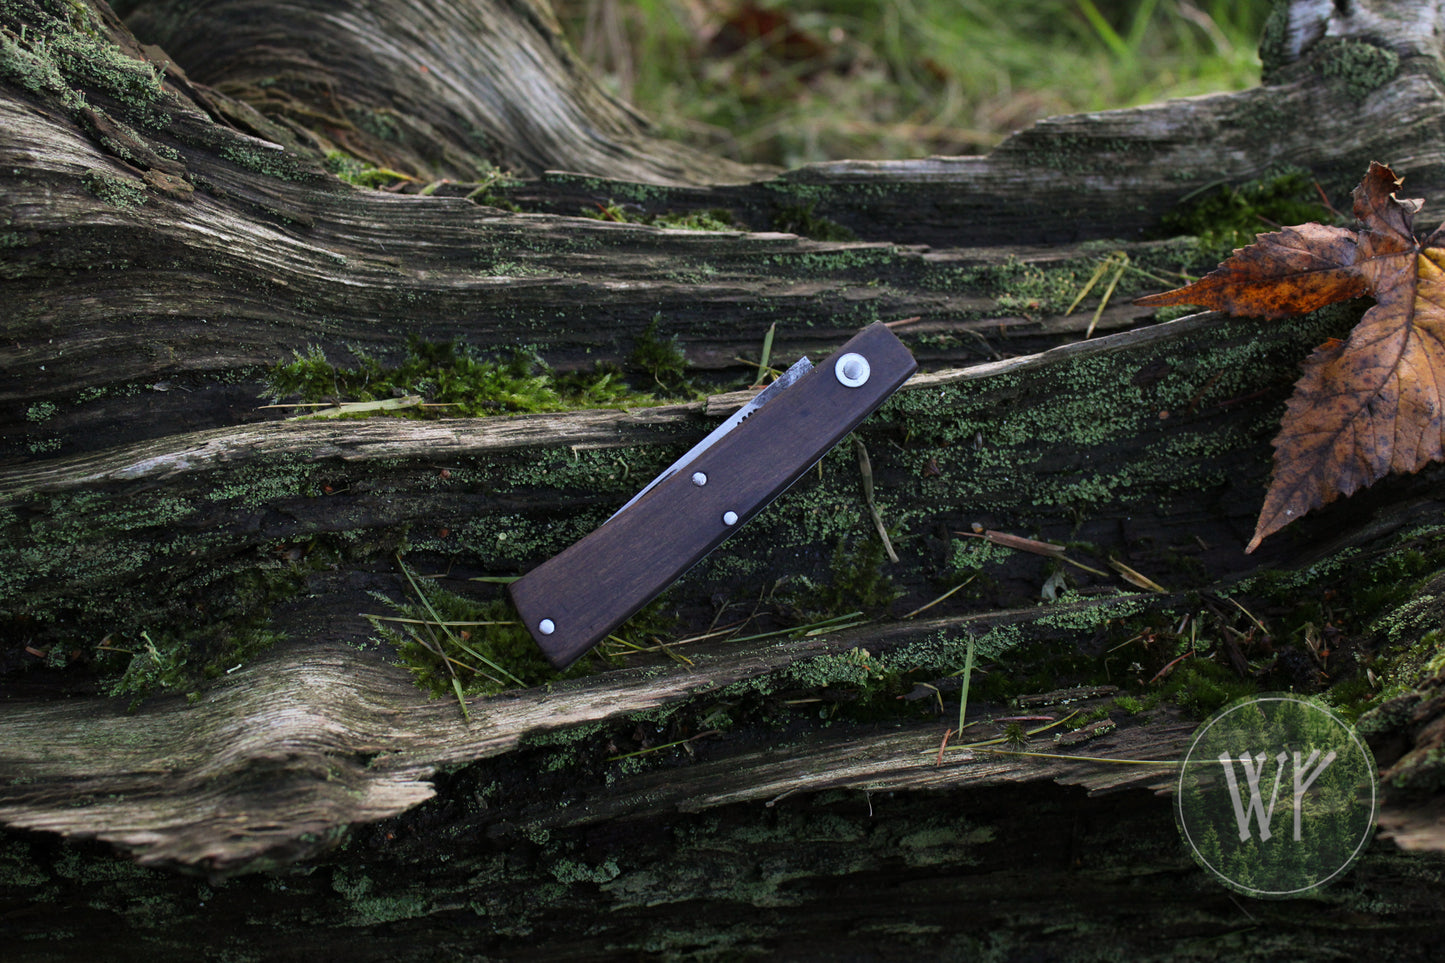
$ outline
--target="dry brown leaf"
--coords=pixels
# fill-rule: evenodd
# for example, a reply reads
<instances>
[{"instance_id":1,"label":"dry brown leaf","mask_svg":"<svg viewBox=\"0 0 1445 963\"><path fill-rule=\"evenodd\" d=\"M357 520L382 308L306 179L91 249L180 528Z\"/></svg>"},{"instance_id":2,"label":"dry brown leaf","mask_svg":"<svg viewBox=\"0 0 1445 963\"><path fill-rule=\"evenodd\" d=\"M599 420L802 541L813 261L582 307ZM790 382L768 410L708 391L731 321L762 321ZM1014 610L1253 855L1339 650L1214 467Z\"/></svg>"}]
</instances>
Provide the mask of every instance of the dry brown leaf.
<instances>
[{"instance_id":1,"label":"dry brown leaf","mask_svg":"<svg viewBox=\"0 0 1445 963\"><path fill-rule=\"evenodd\" d=\"M1393 196L1401 181L1385 166L1374 162L1354 194L1354 212L1364 228L1358 233L1311 223L1259 236L1255 243L1237 251L1215 271L1189 286L1136 300L1146 306L1193 304L1241 315L1277 319L1368 293L1377 299L1345 341L1332 340L1319 347L1305 363L1275 440L1274 475L1253 536L1245 551L1253 551L1264 538L1313 509L1367 486L1390 472L1415 472L1431 461L1445 460L1442 438L1445 389L1445 225L1421 243L1413 234L1412 221L1423 202Z\"/></svg>"}]
</instances>

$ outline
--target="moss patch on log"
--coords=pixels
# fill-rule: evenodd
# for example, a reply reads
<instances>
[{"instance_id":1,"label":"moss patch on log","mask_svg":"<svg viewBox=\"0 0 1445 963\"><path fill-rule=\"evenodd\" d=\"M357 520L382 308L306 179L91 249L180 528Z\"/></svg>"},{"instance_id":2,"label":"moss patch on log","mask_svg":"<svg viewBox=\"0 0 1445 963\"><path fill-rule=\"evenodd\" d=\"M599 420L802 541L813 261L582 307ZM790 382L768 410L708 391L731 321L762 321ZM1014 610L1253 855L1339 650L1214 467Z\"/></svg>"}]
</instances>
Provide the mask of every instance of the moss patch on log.
<instances>
[{"instance_id":1,"label":"moss patch on log","mask_svg":"<svg viewBox=\"0 0 1445 963\"><path fill-rule=\"evenodd\" d=\"M1143 792L1090 797L1081 790L1048 786L906 794L843 790L790 797L770 807L741 806L600 827L541 828L518 814L524 787L498 784L484 800L468 773L448 785L447 799L354 834L344 848L306 870L217 881L145 870L97 848L9 834L4 837L0 892L17 905L33 907L13 921L20 959L42 940L48 954L83 952L102 931L110 953L181 952L199 938L222 945L238 961L328 953L344 941L362 961L414 953L420 933L442 952L505 955L529 948L540 954L601 958L642 953L662 959L764 959L800 955L836 937L840 919L848 920L850 947L871 954L1066 956L1084 932L1098 953L1144 960L1176 959L1181 947L1207 956L1238 923L1241 913L1183 853L1168 809ZM1247 902L1251 915L1268 917L1273 938L1230 942L1231 952L1243 961L1271 959L1301 938L1344 955L1366 955L1384 948L1407 957L1429 940L1432 889L1441 883L1440 859L1374 845L1350 880L1306 902ZM879 901L878 893L902 889L912 895L905 901ZM1146 912L1136 904L1141 885L1155 894ZM44 909L65 906L65 926ZM982 908L959 921L960 904ZM583 917L591 922L584 933L568 925ZM1056 895L1040 903L1040 886Z\"/></svg>"},{"instance_id":2,"label":"moss patch on log","mask_svg":"<svg viewBox=\"0 0 1445 963\"><path fill-rule=\"evenodd\" d=\"M681 442L449 459L441 467L424 457L346 461L297 455L218 464L157 490L132 485L13 500L5 517L1 604L19 650L26 644L88 646L109 634L132 640L189 622L203 597L298 550L307 558L369 558L409 540L419 558L490 574L515 576L588 532L684 447ZM1124 354L1087 353L1051 364L1039 374L1006 373L898 393L862 430L874 458L875 504L906 561L880 569L916 608L967 575L958 570L948 532L987 518L995 528L1074 540L1123 516L1166 518L1177 500L1216 497L1263 480L1276 408L1259 395L1287 384L1308 348L1350 324L1346 315L1329 311L1273 326L1265 339L1251 321L1224 321L1190 338L1189 349L1168 340ZM767 591L781 573L830 585L837 543L868 539L872 527L853 453L835 450L787 494L684 579L682 593L739 602ZM997 567L979 563L993 587L969 603L996 607L1032 602L1049 573L1044 559L1012 557ZM1205 584L1211 576L1184 552L1127 544L1132 565L1174 590ZM1063 588L1115 591L1115 581L1065 572ZM1258 451L1252 475L1240 475L1239 452ZM249 602L231 608L223 620L256 618Z\"/></svg>"},{"instance_id":3,"label":"moss patch on log","mask_svg":"<svg viewBox=\"0 0 1445 963\"><path fill-rule=\"evenodd\" d=\"M503 360L488 360L470 346L453 342L436 344L409 338L405 355L394 364L385 364L361 349L354 349L355 365L347 368L331 362L320 347L312 345L305 354L293 352L293 360L273 366L267 378L267 392L273 402L290 401L320 407L324 401L336 406L320 413L361 416L376 414L431 418L486 415L501 412L543 412L651 405L693 396L682 351L674 342L658 337L655 326L639 337L632 357L633 367L650 383L641 391L629 386L620 367L600 363L590 371L560 373L553 370L533 351L519 349ZM365 404L393 402L406 396L420 399L419 403L392 407Z\"/></svg>"}]
</instances>

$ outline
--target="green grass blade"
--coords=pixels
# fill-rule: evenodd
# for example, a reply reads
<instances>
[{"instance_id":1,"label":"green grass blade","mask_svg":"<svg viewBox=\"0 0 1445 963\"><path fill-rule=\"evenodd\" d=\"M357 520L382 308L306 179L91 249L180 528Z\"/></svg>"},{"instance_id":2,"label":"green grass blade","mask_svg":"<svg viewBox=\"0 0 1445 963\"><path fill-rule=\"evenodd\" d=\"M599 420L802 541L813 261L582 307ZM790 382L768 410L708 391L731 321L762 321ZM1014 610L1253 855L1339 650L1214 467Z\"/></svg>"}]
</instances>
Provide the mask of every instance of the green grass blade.
<instances>
[{"instance_id":1,"label":"green grass blade","mask_svg":"<svg viewBox=\"0 0 1445 963\"><path fill-rule=\"evenodd\" d=\"M1134 52L1102 14L1092 0L1077 0L1078 7L1094 31L1099 40L1105 44L1113 54L1122 61L1132 61L1135 57Z\"/></svg>"},{"instance_id":2,"label":"green grass blade","mask_svg":"<svg viewBox=\"0 0 1445 963\"><path fill-rule=\"evenodd\" d=\"M1125 41L1133 57L1140 48L1151 27L1158 4L1157 0L1143 0L1135 9L1131 18L1128 35Z\"/></svg>"},{"instance_id":3,"label":"green grass blade","mask_svg":"<svg viewBox=\"0 0 1445 963\"><path fill-rule=\"evenodd\" d=\"M451 679L454 691L458 700L461 711L465 720L470 721L470 717L469 712L460 682L454 674Z\"/></svg>"},{"instance_id":4,"label":"green grass blade","mask_svg":"<svg viewBox=\"0 0 1445 963\"><path fill-rule=\"evenodd\" d=\"M964 726L972 670L975 652L975 643L971 638L967 645L965 665L963 673L963 680L961 690L959 715L958 720L958 729L961 733Z\"/></svg>"},{"instance_id":5,"label":"green grass blade","mask_svg":"<svg viewBox=\"0 0 1445 963\"><path fill-rule=\"evenodd\" d=\"M524 682L490 659L468 646L453 632L435 609L412 573L398 557L398 563L412 588L436 624L453 644L519 686L525 686Z\"/></svg>"}]
</instances>

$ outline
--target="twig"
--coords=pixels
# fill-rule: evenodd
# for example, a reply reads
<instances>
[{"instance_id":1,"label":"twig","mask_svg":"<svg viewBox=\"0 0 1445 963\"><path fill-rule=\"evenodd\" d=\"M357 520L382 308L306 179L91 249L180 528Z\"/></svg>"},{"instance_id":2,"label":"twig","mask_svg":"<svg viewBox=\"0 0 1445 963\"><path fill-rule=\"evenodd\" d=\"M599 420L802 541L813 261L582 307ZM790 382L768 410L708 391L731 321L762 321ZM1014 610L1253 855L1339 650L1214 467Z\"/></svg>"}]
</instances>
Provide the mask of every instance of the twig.
<instances>
[{"instance_id":1,"label":"twig","mask_svg":"<svg viewBox=\"0 0 1445 963\"><path fill-rule=\"evenodd\" d=\"M1045 725L1037 727L1024 733L1025 737L1030 737L1060 726L1079 714L1080 710L1076 710L1061 718ZM970 750L999 744L1008 741L1008 737L1005 736L973 743L956 745L952 749L959 750Z\"/></svg>"},{"instance_id":2,"label":"twig","mask_svg":"<svg viewBox=\"0 0 1445 963\"><path fill-rule=\"evenodd\" d=\"M606 761L611 762L619 761L687 744L705 737L720 734L721 730L714 729L699 733L692 737L623 754L608 757Z\"/></svg>"},{"instance_id":3,"label":"twig","mask_svg":"<svg viewBox=\"0 0 1445 963\"><path fill-rule=\"evenodd\" d=\"M1128 253L1119 252L1119 256L1121 260L1119 268L1112 278L1103 294L1087 329L1085 335L1086 340L1091 337L1095 330L1099 320L1117 285L1129 263Z\"/></svg>"},{"instance_id":4,"label":"twig","mask_svg":"<svg viewBox=\"0 0 1445 963\"><path fill-rule=\"evenodd\" d=\"M1234 598L1230 597L1228 600L1250 619L1250 620L1264 635L1270 635L1269 631L1263 623Z\"/></svg>"},{"instance_id":5,"label":"twig","mask_svg":"<svg viewBox=\"0 0 1445 963\"><path fill-rule=\"evenodd\" d=\"M1162 668L1154 677L1149 680L1150 684L1159 681L1170 673L1177 664L1190 657L1196 653L1192 649L1172 660Z\"/></svg>"},{"instance_id":6,"label":"twig","mask_svg":"<svg viewBox=\"0 0 1445 963\"><path fill-rule=\"evenodd\" d=\"M1160 594L1167 594L1168 590L1164 588L1157 583L1116 559L1109 559L1109 565L1127 581L1136 586Z\"/></svg>"},{"instance_id":7,"label":"twig","mask_svg":"<svg viewBox=\"0 0 1445 963\"><path fill-rule=\"evenodd\" d=\"M1056 559L1093 574L1103 577L1108 577L1108 573L1084 564L1068 557L1065 553L1065 546L993 530L986 530L981 532L957 531L953 534L982 538L1000 546Z\"/></svg>"},{"instance_id":8,"label":"twig","mask_svg":"<svg viewBox=\"0 0 1445 963\"><path fill-rule=\"evenodd\" d=\"M1179 760L1144 760L1089 756L1076 756L1063 754L1043 753L1029 751L988 748L981 748L977 746L968 746L970 750L990 753L1076 761L1095 762L1128 765L1146 765L1174 767L1181 765Z\"/></svg>"},{"instance_id":9,"label":"twig","mask_svg":"<svg viewBox=\"0 0 1445 963\"><path fill-rule=\"evenodd\" d=\"M360 613L360 617L371 620L424 625L432 625L456 627L471 627L501 625L518 625L518 621L512 620L490 621L448 621L434 622L430 620L388 616L366 613Z\"/></svg>"},{"instance_id":10,"label":"twig","mask_svg":"<svg viewBox=\"0 0 1445 963\"><path fill-rule=\"evenodd\" d=\"M946 592L932 601L902 616L902 620L908 620L920 614L930 608L942 602L952 595L966 586L977 577L977 573L975 573L961 583Z\"/></svg>"}]
</instances>

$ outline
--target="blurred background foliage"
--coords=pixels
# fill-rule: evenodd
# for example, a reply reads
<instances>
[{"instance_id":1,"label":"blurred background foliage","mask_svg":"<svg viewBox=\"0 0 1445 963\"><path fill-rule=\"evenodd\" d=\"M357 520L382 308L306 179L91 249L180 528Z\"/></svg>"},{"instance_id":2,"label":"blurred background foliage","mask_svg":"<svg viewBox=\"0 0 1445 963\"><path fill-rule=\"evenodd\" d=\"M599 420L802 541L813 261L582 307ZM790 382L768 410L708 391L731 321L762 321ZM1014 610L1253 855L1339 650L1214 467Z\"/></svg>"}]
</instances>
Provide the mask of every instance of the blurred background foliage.
<instances>
[{"instance_id":1,"label":"blurred background foliage","mask_svg":"<svg viewBox=\"0 0 1445 963\"><path fill-rule=\"evenodd\" d=\"M552 0L572 44L611 90L655 122L662 134L743 161L784 165L843 158L900 158L986 152L1010 133L1046 116L1156 102L1174 97L1247 88L1259 82L1258 40L1270 5L1266 0L804 0Z\"/></svg>"}]
</instances>

